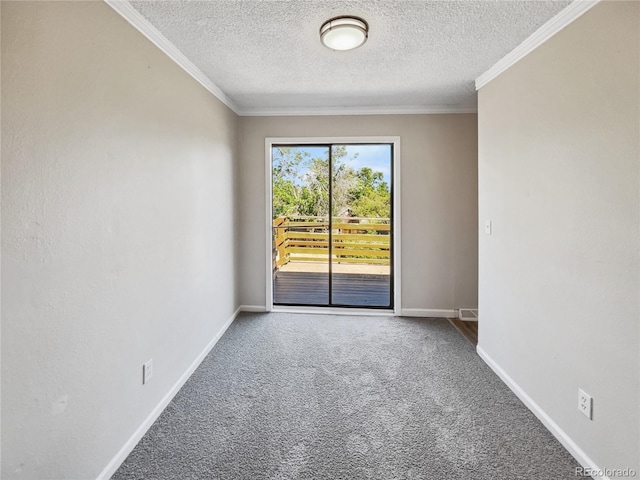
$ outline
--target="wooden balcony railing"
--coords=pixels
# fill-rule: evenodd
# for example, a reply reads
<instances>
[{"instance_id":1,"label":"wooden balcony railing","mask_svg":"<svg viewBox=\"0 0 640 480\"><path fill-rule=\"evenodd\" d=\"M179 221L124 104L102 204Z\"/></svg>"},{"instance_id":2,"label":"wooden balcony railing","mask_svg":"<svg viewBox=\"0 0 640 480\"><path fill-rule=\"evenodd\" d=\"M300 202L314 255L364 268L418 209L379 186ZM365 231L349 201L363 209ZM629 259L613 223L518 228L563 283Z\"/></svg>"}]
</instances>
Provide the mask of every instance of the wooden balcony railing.
<instances>
[{"instance_id":1,"label":"wooden balcony railing","mask_svg":"<svg viewBox=\"0 0 640 480\"><path fill-rule=\"evenodd\" d=\"M331 259L333 263L350 263L372 265L390 265L390 231L391 225L389 219L379 218L365 218L342 217L333 219L331 235L332 246L331 251ZM327 218L311 217L283 217L275 218L273 223L274 267L278 268L291 262L327 262L329 258L329 226Z\"/></svg>"}]
</instances>

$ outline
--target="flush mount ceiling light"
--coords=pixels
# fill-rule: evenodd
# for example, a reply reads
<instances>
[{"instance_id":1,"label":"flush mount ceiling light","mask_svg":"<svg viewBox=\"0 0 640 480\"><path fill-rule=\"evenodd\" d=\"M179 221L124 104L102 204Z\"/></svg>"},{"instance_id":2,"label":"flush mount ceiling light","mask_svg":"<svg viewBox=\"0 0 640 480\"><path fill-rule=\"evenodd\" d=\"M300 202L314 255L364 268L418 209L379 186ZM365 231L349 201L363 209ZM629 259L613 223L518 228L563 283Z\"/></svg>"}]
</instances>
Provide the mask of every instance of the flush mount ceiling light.
<instances>
[{"instance_id":1,"label":"flush mount ceiling light","mask_svg":"<svg viewBox=\"0 0 640 480\"><path fill-rule=\"evenodd\" d=\"M368 37L368 33L369 27L367 22L359 17L349 16L340 16L327 20L320 29L320 34L321 42L328 48L334 50L343 51L355 49L365 43Z\"/></svg>"}]
</instances>

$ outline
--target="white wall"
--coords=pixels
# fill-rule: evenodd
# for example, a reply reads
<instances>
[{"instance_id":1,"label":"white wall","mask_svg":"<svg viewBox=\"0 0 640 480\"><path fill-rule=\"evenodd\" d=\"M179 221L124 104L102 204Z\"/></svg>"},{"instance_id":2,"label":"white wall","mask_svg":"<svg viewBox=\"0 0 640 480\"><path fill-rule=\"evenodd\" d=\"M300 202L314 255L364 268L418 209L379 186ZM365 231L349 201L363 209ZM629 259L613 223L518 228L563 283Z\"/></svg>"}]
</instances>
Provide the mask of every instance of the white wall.
<instances>
[{"instance_id":1,"label":"white wall","mask_svg":"<svg viewBox=\"0 0 640 480\"><path fill-rule=\"evenodd\" d=\"M480 349L510 376L580 449L600 468L635 468L640 475L639 264L639 91L639 2L602 2L479 91L479 220L493 220L493 235L480 234L479 248ZM593 422L577 411L577 394L579 386L594 397Z\"/></svg>"},{"instance_id":2,"label":"white wall","mask_svg":"<svg viewBox=\"0 0 640 480\"><path fill-rule=\"evenodd\" d=\"M237 306L234 225L237 221L235 164L237 117L102 2L2 2L2 479L89 479L97 476L232 315ZM145 387L141 383L141 365L151 357L154 361L154 378Z\"/></svg>"},{"instance_id":3,"label":"white wall","mask_svg":"<svg viewBox=\"0 0 640 480\"><path fill-rule=\"evenodd\" d=\"M314 137L401 136L402 265L402 309L450 309L477 305L477 126L475 114L458 115L309 116L305 117L240 117L240 137L241 249L243 253L240 265L242 304L264 307L266 303L265 212L265 161L264 142L266 137Z\"/></svg>"}]
</instances>

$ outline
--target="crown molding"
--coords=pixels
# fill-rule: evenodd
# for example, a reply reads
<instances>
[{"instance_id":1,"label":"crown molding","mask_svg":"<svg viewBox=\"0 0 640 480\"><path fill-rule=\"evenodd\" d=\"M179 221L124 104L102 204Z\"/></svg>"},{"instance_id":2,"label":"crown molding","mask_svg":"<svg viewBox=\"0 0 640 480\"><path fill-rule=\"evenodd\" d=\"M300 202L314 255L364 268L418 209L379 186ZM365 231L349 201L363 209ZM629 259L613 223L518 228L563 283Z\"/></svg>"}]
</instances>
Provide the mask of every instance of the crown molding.
<instances>
[{"instance_id":1,"label":"crown molding","mask_svg":"<svg viewBox=\"0 0 640 480\"><path fill-rule=\"evenodd\" d=\"M126 0L103 0L109 6L155 45L186 72L235 113L241 116L318 116L341 115L379 115L438 114L450 114L477 113L477 105L438 105L428 106L420 105L406 106L314 107L241 108L194 64L171 42L148 21Z\"/></svg>"},{"instance_id":2,"label":"crown molding","mask_svg":"<svg viewBox=\"0 0 640 480\"><path fill-rule=\"evenodd\" d=\"M478 90L530 53L550 38L596 5L601 0L574 0L572 3L544 24L512 51L476 79L475 83L477 91Z\"/></svg>"},{"instance_id":3,"label":"crown molding","mask_svg":"<svg viewBox=\"0 0 640 480\"><path fill-rule=\"evenodd\" d=\"M237 114L238 109L234 102L194 64L172 43L163 35L150 23L126 0L103 0L114 10L155 45L185 71L229 108Z\"/></svg>"},{"instance_id":4,"label":"crown molding","mask_svg":"<svg viewBox=\"0 0 640 480\"><path fill-rule=\"evenodd\" d=\"M477 105L438 105L434 106L385 106L369 107L365 106L355 107L294 107L272 108L248 108L237 110L238 115L243 116L326 116L337 115L341 116L350 115L399 115L422 114L452 114L477 113Z\"/></svg>"}]
</instances>

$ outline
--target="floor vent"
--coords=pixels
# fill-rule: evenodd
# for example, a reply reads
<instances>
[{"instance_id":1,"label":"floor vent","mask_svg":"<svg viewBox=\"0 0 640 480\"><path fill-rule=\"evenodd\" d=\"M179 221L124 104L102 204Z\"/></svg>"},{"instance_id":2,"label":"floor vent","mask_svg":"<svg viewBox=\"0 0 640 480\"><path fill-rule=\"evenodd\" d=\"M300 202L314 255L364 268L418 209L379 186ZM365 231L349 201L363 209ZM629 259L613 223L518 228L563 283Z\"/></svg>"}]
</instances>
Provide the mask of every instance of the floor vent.
<instances>
[{"instance_id":1,"label":"floor vent","mask_svg":"<svg viewBox=\"0 0 640 480\"><path fill-rule=\"evenodd\" d=\"M458 310L458 316L459 320L466 321L478 321L478 311L477 309L467 308L461 308L459 309Z\"/></svg>"}]
</instances>

